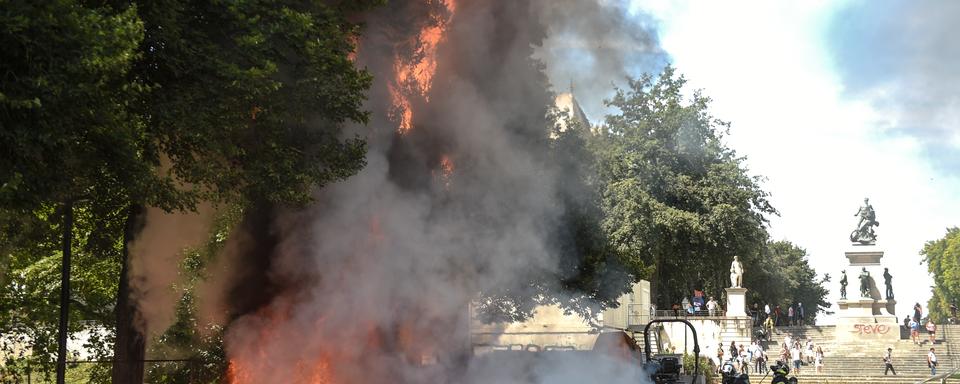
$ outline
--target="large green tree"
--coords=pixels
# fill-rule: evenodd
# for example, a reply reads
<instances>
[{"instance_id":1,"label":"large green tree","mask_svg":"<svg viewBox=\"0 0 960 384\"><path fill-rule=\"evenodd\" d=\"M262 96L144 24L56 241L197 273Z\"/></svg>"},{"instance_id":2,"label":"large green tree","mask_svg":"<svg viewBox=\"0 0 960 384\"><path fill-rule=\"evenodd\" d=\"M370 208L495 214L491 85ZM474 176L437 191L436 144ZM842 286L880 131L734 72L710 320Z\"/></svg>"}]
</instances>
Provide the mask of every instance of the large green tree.
<instances>
[{"instance_id":1,"label":"large green tree","mask_svg":"<svg viewBox=\"0 0 960 384\"><path fill-rule=\"evenodd\" d=\"M758 304L758 309L762 309L764 304L781 305L784 312L791 305L802 303L805 310L805 321L809 324L813 324L818 313L831 306L825 299L829 292L824 285L831 280L829 275L819 276L809 264L806 250L788 241L782 240L766 242L758 262L750 265L744 276L744 285L750 288L748 302Z\"/></svg>"},{"instance_id":2,"label":"large green tree","mask_svg":"<svg viewBox=\"0 0 960 384\"><path fill-rule=\"evenodd\" d=\"M44 268L55 254L60 262L60 304L57 375L60 383L64 378L68 309L72 297L70 289L71 254L78 244L94 255L109 250L116 243L103 230L110 227L120 200L131 194L143 195L145 199L174 190L172 184L155 173L144 150L143 119L130 108L146 89L129 78L143 35L143 27L133 7L115 8L69 1L5 2L0 19L0 128L0 214L9 245L7 256L18 254L12 266L27 268L3 283L10 292L28 293L35 289L30 283L43 284ZM45 359L46 338L42 334L46 324L38 321L35 325L34 348L36 358ZM60 233L59 251L51 247L51 230ZM48 309L42 306L23 310L26 320L34 309ZM33 292L41 294L51 289L47 286ZM30 262L36 263L35 274L30 273ZM74 228L74 216L82 227ZM41 315L33 320L48 319Z\"/></svg>"},{"instance_id":3,"label":"large green tree","mask_svg":"<svg viewBox=\"0 0 960 384\"><path fill-rule=\"evenodd\" d=\"M28 239L17 228L38 228L40 238L50 238L50 231L73 232L62 225L75 209L92 218L76 221L86 227L80 231L98 241L82 241L104 247L91 255L118 255L121 275L117 295L114 382L142 383L144 344L126 276L129 253L126 247L142 227L143 207L154 206L169 210L192 210L199 201L229 201L241 204L301 204L310 199L312 189L353 174L363 165L364 143L360 138L343 138L340 128L346 121L366 122L361 106L371 76L355 67L350 59L359 29L350 15L373 2L342 1L220 2L156 1L135 4L123 1L95 3L62 0L47 2L4 2L0 20L0 173L0 212L9 238ZM17 252L40 260L57 252L25 241L5 247L5 258Z\"/></svg>"},{"instance_id":4,"label":"large green tree","mask_svg":"<svg viewBox=\"0 0 960 384\"><path fill-rule=\"evenodd\" d=\"M960 227L948 228L944 237L936 240L928 241L920 252L923 262L927 262L928 270L934 277L933 295L928 304L930 316L937 322L944 322L954 315L950 305L957 306L960 299Z\"/></svg>"},{"instance_id":5,"label":"large green tree","mask_svg":"<svg viewBox=\"0 0 960 384\"><path fill-rule=\"evenodd\" d=\"M750 175L741 158L721 141L729 124L715 118L709 111L710 99L695 90L685 97L685 79L668 66L658 77L646 75L638 79L630 79L628 88L619 90L607 104L620 112L607 116L605 125L592 140L592 147L598 158L597 168L602 188L602 206L605 216L602 226L618 253L622 254L636 277L651 279L655 302L661 307L676 303L696 289L706 289L708 294L720 296L723 287L729 286L728 272L733 256L738 255L748 266L757 263L767 237L764 216L776 213L767 200L768 194L759 187L759 177Z\"/></svg>"}]
</instances>

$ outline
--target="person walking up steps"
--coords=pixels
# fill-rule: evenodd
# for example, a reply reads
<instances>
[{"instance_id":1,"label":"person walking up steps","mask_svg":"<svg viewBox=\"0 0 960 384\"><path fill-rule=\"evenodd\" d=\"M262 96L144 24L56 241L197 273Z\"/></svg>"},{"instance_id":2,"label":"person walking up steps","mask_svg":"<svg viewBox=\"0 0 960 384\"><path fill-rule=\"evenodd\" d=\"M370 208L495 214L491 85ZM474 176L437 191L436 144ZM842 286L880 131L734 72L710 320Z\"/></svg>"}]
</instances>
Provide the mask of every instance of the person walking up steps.
<instances>
[{"instance_id":1,"label":"person walking up steps","mask_svg":"<svg viewBox=\"0 0 960 384\"><path fill-rule=\"evenodd\" d=\"M815 361L816 373L821 374L823 373L823 351L821 347L822 346L817 346L817 348L815 356Z\"/></svg>"},{"instance_id":2,"label":"person walking up steps","mask_svg":"<svg viewBox=\"0 0 960 384\"><path fill-rule=\"evenodd\" d=\"M724 361L724 346L722 342L718 344L717 349L717 365L716 363L717 368L716 372L719 373Z\"/></svg>"},{"instance_id":3,"label":"person walking up steps","mask_svg":"<svg viewBox=\"0 0 960 384\"><path fill-rule=\"evenodd\" d=\"M928 332L929 337L929 341L932 346L933 342L934 344L937 327L935 324L932 320L933 319L928 318L928 321L925 327Z\"/></svg>"},{"instance_id":4,"label":"person walking up steps","mask_svg":"<svg viewBox=\"0 0 960 384\"><path fill-rule=\"evenodd\" d=\"M928 367L930 368L931 372L931 376L936 376L937 358L934 348L930 348L927 358Z\"/></svg>"},{"instance_id":5,"label":"person walking up steps","mask_svg":"<svg viewBox=\"0 0 960 384\"><path fill-rule=\"evenodd\" d=\"M885 368L884 375L885 375L889 374L887 373L893 371L893 375L897 375L893 365L892 356L892 348L888 348L887 352L883 359L883 360L885 364Z\"/></svg>"},{"instance_id":6,"label":"person walking up steps","mask_svg":"<svg viewBox=\"0 0 960 384\"><path fill-rule=\"evenodd\" d=\"M800 376L801 370L802 361L801 354L801 348L799 343L795 343L793 347L791 348L790 353L792 360L795 374Z\"/></svg>"},{"instance_id":7,"label":"person walking up steps","mask_svg":"<svg viewBox=\"0 0 960 384\"><path fill-rule=\"evenodd\" d=\"M917 320L911 319L909 325L911 334L911 338L914 343L915 344L919 345L920 344L919 335L919 323Z\"/></svg>"}]
</instances>

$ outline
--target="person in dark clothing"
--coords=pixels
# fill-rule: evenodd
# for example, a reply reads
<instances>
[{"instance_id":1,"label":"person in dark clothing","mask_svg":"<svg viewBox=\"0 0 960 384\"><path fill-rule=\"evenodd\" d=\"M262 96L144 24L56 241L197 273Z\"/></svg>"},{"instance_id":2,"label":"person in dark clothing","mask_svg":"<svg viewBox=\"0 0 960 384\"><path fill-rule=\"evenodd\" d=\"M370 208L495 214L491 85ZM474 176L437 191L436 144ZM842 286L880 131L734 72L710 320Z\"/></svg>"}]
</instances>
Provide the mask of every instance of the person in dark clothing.
<instances>
[{"instance_id":1,"label":"person in dark clothing","mask_svg":"<svg viewBox=\"0 0 960 384\"><path fill-rule=\"evenodd\" d=\"M914 310L913 320L919 323L921 318L922 312L922 308L920 304L918 303L917 302L913 308Z\"/></svg>"},{"instance_id":2,"label":"person in dark clothing","mask_svg":"<svg viewBox=\"0 0 960 384\"><path fill-rule=\"evenodd\" d=\"M802 302L797 304L796 314L797 320L798 325L803 326L804 324L805 316L805 312L803 307Z\"/></svg>"},{"instance_id":3,"label":"person in dark clothing","mask_svg":"<svg viewBox=\"0 0 960 384\"><path fill-rule=\"evenodd\" d=\"M781 321L780 320L782 312L779 305L777 305L774 310L774 320L775 326L779 327L781 325Z\"/></svg>"},{"instance_id":4,"label":"person in dark clothing","mask_svg":"<svg viewBox=\"0 0 960 384\"><path fill-rule=\"evenodd\" d=\"M884 374L887 375L891 370L893 373L893 375L897 375L892 363L892 348L888 348L887 353L884 357L883 360L885 364L885 370Z\"/></svg>"}]
</instances>

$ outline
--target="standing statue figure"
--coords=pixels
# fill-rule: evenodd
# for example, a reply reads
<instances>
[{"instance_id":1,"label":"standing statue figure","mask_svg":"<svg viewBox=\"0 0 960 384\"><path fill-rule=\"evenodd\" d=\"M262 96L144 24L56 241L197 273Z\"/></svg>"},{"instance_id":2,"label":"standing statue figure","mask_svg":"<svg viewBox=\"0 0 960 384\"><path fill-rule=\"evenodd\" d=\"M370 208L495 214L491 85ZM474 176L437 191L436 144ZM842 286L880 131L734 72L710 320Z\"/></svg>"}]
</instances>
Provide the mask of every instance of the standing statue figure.
<instances>
[{"instance_id":1,"label":"standing statue figure","mask_svg":"<svg viewBox=\"0 0 960 384\"><path fill-rule=\"evenodd\" d=\"M876 240L876 235L872 227L879 226L873 207L869 203L869 199L864 197L864 204L854 216L859 216L859 221L855 230L850 235L850 242L858 242L862 244L875 244Z\"/></svg>"},{"instance_id":2,"label":"standing statue figure","mask_svg":"<svg viewBox=\"0 0 960 384\"><path fill-rule=\"evenodd\" d=\"M864 266L859 277L860 279L860 289L861 297L866 298L870 298L870 284L869 282L870 278L870 274Z\"/></svg>"},{"instance_id":3,"label":"standing statue figure","mask_svg":"<svg viewBox=\"0 0 960 384\"><path fill-rule=\"evenodd\" d=\"M847 297L847 293L846 289L848 284L847 275L845 270L842 271L842 276L840 280L841 287L840 290L841 299L846 299Z\"/></svg>"},{"instance_id":4,"label":"standing statue figure","mask_svg":"<svg viewBox=\"0 0 960 384\"><path fill-rule=\"evenodd\" d=\"M884 276L883 274L886 289L885 296L887 300L895 299L892 288L892 275L889 273L888 268L884 268Z\"/></svg>"},{"instance_id":5,"label":"standing statue figure","mask_svg":"<svg viewBox=\"0 0 960 384\"><path fill-rule=\"evenodd\" d=\"M731 288L742 288L743 266L739 260L738 256L734 256L734 259L731 265L730 270Z\"/></svg>"}]
</instances>

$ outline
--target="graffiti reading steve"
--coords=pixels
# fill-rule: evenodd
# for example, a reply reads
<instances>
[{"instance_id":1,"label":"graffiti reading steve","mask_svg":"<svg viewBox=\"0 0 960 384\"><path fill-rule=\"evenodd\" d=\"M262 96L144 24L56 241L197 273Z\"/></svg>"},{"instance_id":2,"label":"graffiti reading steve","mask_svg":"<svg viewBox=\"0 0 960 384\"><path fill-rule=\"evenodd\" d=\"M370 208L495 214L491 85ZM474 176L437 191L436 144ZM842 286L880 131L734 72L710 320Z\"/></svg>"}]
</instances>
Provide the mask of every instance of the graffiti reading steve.
<instances>
[{"instance_id":1,"label":"graffiti reading steve","mask_svg":"<svg viewBox=\"0 0 960 384\"><path fill-rule=\"evenodd\" d=\"M892 330L890 326L882 324L875 324L877 325L869 324L856 324L852 327L855 328L850 332L856 333L861 335L868 334L885 334Z\"/></svg>"}]
</instances>

